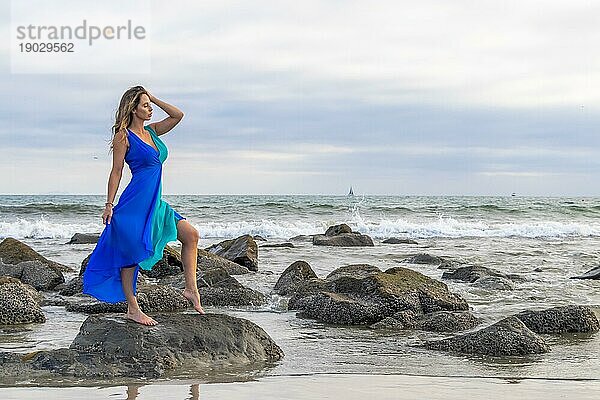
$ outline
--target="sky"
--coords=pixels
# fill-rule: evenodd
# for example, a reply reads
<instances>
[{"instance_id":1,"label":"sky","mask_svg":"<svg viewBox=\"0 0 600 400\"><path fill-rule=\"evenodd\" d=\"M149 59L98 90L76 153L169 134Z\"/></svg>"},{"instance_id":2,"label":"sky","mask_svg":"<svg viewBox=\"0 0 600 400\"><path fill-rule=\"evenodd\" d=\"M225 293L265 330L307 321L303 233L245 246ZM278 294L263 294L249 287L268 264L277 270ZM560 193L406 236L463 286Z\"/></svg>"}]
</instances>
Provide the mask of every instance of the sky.
<instances>
[{"instance_id":1,"label":"sky","mask_svg":"<svg viewBox=\"0 0 600 400\"><path fill-rule=\"evenodd\" d=\"M182 109L186 117L163 138L170 151L163 173L163 194L346 194L352 185L356 194L429 195L600 196L596 178L600 170L600 85L600 29L597 22L600 5L590 1L287 1L148 1L152 17L150 33L151 52L149 73L103 74L12 74L10 67L10 1L1 0L0 11L0 103L0 193L49 193L104 194L111 165L108 142L115 111L122 93L130 86L142 84L155 96ZM153 122L166 117L155 107ZM123 190L128 178L126 173L120 186Z\"/></svg>"}]
</instances>

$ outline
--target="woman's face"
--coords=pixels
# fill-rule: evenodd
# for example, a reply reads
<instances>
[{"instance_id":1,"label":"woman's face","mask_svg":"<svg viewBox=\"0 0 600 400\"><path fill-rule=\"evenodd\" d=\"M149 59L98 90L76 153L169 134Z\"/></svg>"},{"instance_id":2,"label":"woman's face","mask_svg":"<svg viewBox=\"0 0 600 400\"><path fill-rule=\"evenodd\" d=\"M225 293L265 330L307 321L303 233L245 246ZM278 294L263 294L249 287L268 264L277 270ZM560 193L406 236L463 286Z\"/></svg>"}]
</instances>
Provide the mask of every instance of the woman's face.
<instances>
[{"instance_id":1,"label":"woman's face","mask_svg":"<svg viewBox=\"0 0 600 400\"><path fill-rule=\"evenodd\" d=\"M143 93L140 97L140 100L138 105L134 111L134 114L139 118L146 120L150 120L152 115L152 108L150 100L147 94Z\"/></svg>"}]
</instances>

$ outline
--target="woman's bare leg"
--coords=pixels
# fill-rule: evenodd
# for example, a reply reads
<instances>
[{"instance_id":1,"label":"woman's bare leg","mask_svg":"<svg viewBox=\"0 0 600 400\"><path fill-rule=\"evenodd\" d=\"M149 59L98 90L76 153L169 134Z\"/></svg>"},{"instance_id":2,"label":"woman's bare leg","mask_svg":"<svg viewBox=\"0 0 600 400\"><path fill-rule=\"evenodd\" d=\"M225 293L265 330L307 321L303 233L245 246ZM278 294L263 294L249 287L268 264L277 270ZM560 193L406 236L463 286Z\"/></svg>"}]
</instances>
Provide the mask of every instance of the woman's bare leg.
<instances>
[{"instance_id":1,"label":"woman's bare leg","mask_svg":"<svg viewBox=\"0 0 600 400\"><path fill-rule=\"evenodd\" d=\"M196 278L197 258L197 248L199 237L199 233L190 223L185 220L179 220L177 224L178 240L182 241L182 249L181 254L184 270L185 284L185 288L183 292L183 296L192 302L195 309L201 314L206 314L201 305L200 296L198 291Z\"/></svg>"},{"instance_id":2,"label":"woman's bare leg","mask_svg":"<svg viewBox=\"0 0 600 400\"><path fill-rule=\"evenodd\" d=\"M142 311L133 292L133 276L135 271L135 267L129 267L125 268L121 268L122 287L126 297L128 308L126 315L126 318L131 319L136 322L146 325L155 325L159 323L144 313Z\"/></svg>"}]
</instances>

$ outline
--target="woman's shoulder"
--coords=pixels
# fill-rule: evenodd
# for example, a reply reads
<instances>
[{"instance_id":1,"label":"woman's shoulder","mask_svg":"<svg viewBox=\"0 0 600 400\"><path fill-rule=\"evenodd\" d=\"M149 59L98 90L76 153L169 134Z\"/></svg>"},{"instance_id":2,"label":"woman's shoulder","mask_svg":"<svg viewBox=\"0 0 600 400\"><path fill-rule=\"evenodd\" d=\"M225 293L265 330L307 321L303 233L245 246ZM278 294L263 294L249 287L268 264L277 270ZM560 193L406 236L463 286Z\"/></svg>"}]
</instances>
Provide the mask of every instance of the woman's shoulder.
<instances>
[{"instance_id":1,"label":"woman's shoulder","mask_svg":"<svg viewBox=\"0 0 600 400\"><path fill-rule=\"evenodd\" d=\"M145 126L143 127L155 135L157 135L156 132L155 127L155 123L152 123Z\"/></svg>"},{"instance_id":2,"label":"woman's shoulder","mask_svg":"<svg viewBox=\"0 0 600 400\"><path fill-rule=\"evenodd\" d=\"M113 143L113 147L116 143L116 145L124 145L129 148L128 137L128 133L126 129L122 128L115 133Z\"/></svg>"}]
</instances>

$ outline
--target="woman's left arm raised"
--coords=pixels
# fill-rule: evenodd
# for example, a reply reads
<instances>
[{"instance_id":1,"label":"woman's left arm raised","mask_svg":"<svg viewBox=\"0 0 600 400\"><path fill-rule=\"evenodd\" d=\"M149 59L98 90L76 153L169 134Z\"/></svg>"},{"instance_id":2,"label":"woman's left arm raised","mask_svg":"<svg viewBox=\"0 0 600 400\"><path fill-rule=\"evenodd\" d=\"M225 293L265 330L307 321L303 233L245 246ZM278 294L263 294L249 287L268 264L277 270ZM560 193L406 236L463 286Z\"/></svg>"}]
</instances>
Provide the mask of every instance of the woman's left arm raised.
<instances>
[{"instance_id":1,"label":"woman's left arm raised","mask_svg":"<svg viewBox=\"0 0 600 400\"><path fill-rule=\"evenodd\" d=\"M161 135L168 132L180 122L184 115L182 111L176 107L159 99L148 93L151 102L155 104L167 113L169 116L161 121L149 124L150 127L155 131L157 135Z\"/></svg>"}]
</instances>

